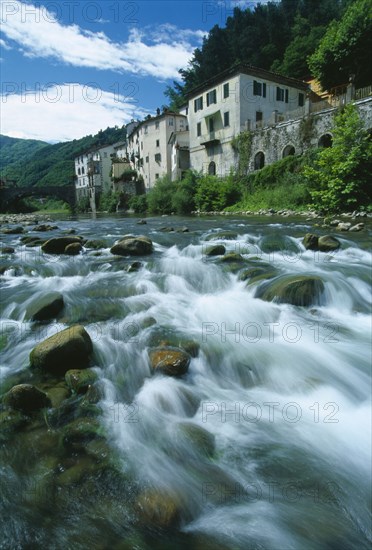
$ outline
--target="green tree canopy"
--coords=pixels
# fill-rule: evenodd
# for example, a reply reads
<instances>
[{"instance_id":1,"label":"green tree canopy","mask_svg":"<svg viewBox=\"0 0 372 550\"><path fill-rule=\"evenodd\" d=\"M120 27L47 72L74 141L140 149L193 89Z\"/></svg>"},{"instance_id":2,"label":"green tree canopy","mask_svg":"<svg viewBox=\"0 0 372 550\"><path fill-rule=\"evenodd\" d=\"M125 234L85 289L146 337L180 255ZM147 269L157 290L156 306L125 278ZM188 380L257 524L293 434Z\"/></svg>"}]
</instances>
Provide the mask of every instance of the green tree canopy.
<instances>
[{"instance_id":1,"label":"green tree canopy","mask_svg":"<svg viewBox=\"0 0 372 550\"><path fill-rule=\"evenodd\" d=\"M355 75L356 86L364 86L372 83L372 65L370 58L372 47L372 0L356 0L349 7L340 21L333 21L329 26L317 49L309 58L309 66L313 74L320 82L325 90L337 85L347 83L351 74Z\"/></svg>"}]
</instances>

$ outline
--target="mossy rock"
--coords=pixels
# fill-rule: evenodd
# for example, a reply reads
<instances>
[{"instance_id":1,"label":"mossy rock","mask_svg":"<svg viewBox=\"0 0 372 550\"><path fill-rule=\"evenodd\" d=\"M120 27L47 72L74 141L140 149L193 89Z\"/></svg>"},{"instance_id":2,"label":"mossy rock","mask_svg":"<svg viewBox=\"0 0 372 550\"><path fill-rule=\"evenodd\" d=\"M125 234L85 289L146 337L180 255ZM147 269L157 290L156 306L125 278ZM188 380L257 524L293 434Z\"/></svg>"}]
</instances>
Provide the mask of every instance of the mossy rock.
<instances>
[{"instance_id":1,"label":"mossy rock","mask_svg":"<svg viewBox=\"0 0 372 550\"><path fill-rule=\"evenodd\" d=\"M142 262L137 261L132 263L127 267L127 272L129 273L138 272L142 267Z\"/></svg>"},{"instance_id":2,"label":"mossy rock","mask_svg":"<svg viewBox=\"0 0 372 550\"><path fill-rule=\"evenodd\" d=\"M15 250L14 248L9 246L10 247L5 247L1 248L1 254L14 254Z\"/></svg>"},{"instance_id":3,"label":"mossy rock","mask_svg":"<svg viewBox=\"0 0 372 550\"><path fill-rule=\"evenodd\" d=\"M34 413L44 408L51 406L51 401L47 395L31 384L19 384L10 389L3 397L2 401L5 406L18 410L26 414Z\"/></svg>"},{"instance_id":4,"label":"mossy rock","mask_svg":"<svg viewBox=\"0 0 372 550\"><path fill-rule=\"evenodd\" d=\"M55 408L60 407L63 402L70 397L70 390L65 386L55 386L47 389L45 391L49 398L51 402L53 408Z\"/></svg>"},{"instance_id":5,"label":"mossy rock","mask_svg":"<svg viewBox=\"0 0 372 550\"><path fill-rule=\"evenodd\" d=\"M307 233L303 239L303 243L304 247L308 250L318 250L318 236L314 234L308 233Z\"/></svg>"},{"instance_id":6,"label":"mossy rock","mask_svg":"<svg viewBox=\"0 0 372 550\"><path fill-rule=\"evenodd\" d=\"M67 385L70 390L76 393L81 394L87 391L89 386L93 384L98 378L97 374L94 370L90 369L71 369L66 372L65 376L65 380Z\"/></svg>"},{"instance_id":7,"label":"mossy rock","mask_svg":"<svg viewBox=\"0 0 372 550\"><path fill-rule=\"evenodd\" d=\"M21 242L25 245L29 247L34 247L41 246L46 242L45 240L40 238L41 237L26 236L21 238Z\"/></svg>"},{"instance_id":8,"label":"mossy rock","mask_svg":"<svg viewBox=\"0 0 372 550\"><path fill-rule=\"evenodd\" d=\"M152 489L143 492L139 496L136 503L136 507L140 521L148 527L154 527L164 529L176 528L179 524L181 515L181 511L179 499L169 491Z\"/></svg>"},{"instance_id":9,"label":"mossy rock","mask_svg":"<svg viewBox=\"0 0 372 550\"><path fill-rule=\"evenodd\" d=\"M224 232L213 233L209 235L205 238L206 241L221 240L233 240L237 239L238 236L236 232L230 231L222 231Z\"/></svg>"},{"instance_id":10,"label":"mossy rock","mask_svg":"<svg viewBox=\"0 0 372 550\"><path fill-rule=\"evenodd\" d=\"M90 384L87 390L82 401L81 406L95 405L101 401L104 397L104 389L101 381Z\"/></svg>"},{"instance_id":11,"label":"mossy rock","mask_svg":"<svg viewBox=\"0 0 372 550\"><path fill-rule=\"evenodd\" d=\"M318 249L323 252L331 252L335 251L339 249L341 245L340 241L334 237L330 235L327 235L319 237L318 242Z\"/></svg>"},{"instance_id":12,"label":"mossy rock","mask_svg":"<svg viewBox=\"0 0 372 550\"><path fill-rule=\"evenodd\" d=\"M41 247L43 252L50 254L64 254L66 247L72 244L76 243L81 245L81 237L57 237L48 240Z\"/></svg>"},{"instance_id":13,"label":"mossy rock","mask_svg":"<svg viewBox=\"0 0 372 550\"><path fill-rule=\"evenodd\" d=\"M112 254L123 256L139 256L151 254L153 251L153 245L151 239L145 236L125 236L117 243L110 250Z\"/></svg>"},{"instance_id":14,"label":"mossy rock","mask_svg":"<svg viewBox=\"0 0 372 550\"><path fill-rule=\"evenodd\" d=\"M177 439L183 441L187 446L190 445L198 453L203 456L209 457L213 457L215 450L215 436L205 429L195 424L187 422L182 422L177 425L178 430Z\"/></svg>"},{"instance_id":15,"label":"mossy rock","mask_svg":"<svg viewBox=\"0 0 372 550\"><path fill-rule=\"evenodd\" d=\"M214 245L206 248L204 253L205 253L206 256L220 256L225 254L226 250L225 246L223 245Z\"/></svg>"},{"instance_id":16,"label":"mossy rock","mask_svg":"<svg viewBox=\"0 0 372 550\"><path fill-rule=\"evenodd\" d=\"M64 306L64 300L62 295L58 292L51 292L35 299L27 308L25 318L27 320L43 322L44 321L49 321L56 318L62 310Z\"/></svg>"},{"instance_id":17,"label":"mossy rock","mask_svg":"<svg viewBox=\"0 0 372 550\"><path fill-rule=\"evenodd\" d=\"M153 349L149 351L150 366L154 372L158 372L170 376L180 376L186 373L188 370L191 358L190 355L183 350L179 348L168 346L164 346Z\"/></svg>"},{"instance_id":18,"label":"mossy rock","mask_svg":"<svg viewBox=\"0 0 372 550\"><path fill-rule=\"evenodd\" d=\"M64 249L64 254L72 256L78 255L82 252L83 248L81 243L80 242L78 243L72 243L66 246L65 251Z\"/></svg>"},{"instance_id":19,"label":"mossy rock","mask_svg":"<svg viewBox=\"0 0 372 550\"><path fill-rule=\"evenodd\" d=\"M285 303L297 306L301 306L322 305L324 302L323 298L324 288L324 283L319 277L313 276L294 275L290 276L283 276L263 284L256 289L255 297L267 301L273 301L277 303Z\"/></svg>"},{"instance_id":20,"label":"mossy rock","mask_svg":"<svg viewBox=\"0 0 372 550\"><path fill-rule=\"evenodd\" d=\"M93 239L91 240L87 240L87 243L86 241L85 246L86 248L95 249L95 250L107 248L107 242L103 241L105 240L99 240Z\"/></svg>"},{"instance_id":21,"label":"mossy rock","mask_svg":"<svg viewBox=\"0 0 372 550\"><path fill-rule=\"evenodd\" d=\"M30 352L30 362L31 366L53 374L64 374L72 368L84 368L88 367L93 348L92 342L89 335L81 325L77 325L66 329L50 337L39 344Z\"/></svg>"},{"instance_id":22,"label":"mossy rock","mask_svg":"<svg viewBox=\"0 0 372 550\"><path fill-rule=\"evenodd\" d=\"M21 430L30 422L30 418L24 415L21 411L12 409L0 411L0 443L9 439L16 434Z\"/></svg>"},{"instance_id":23,"label":"mossy rock","mask_svg":"<svg viewBox=\"0 0 372 550\"><path fill-rule=\"evenodd\" d=\"M66 469L56 477L56 481L57 485L62 486L69 486L73 485L80 484L84 478L91 475L95 475L101 470L101 466L90 456L79 456L76 460L75 464L70 467Z\"/></svg>"},{"instance_id":24,"label":"mossy rock","mask_svg":"<svg viewBox=\"0 0 372 550\"><path fill-rule=\"evenodd\" d=\"M244 281L248 281L250 285L263 280L267 279L271 279L278 275L278 271L274 268L270 266L256 266L258 267L253 267L246 269L239 273L239 280Z\"/></svg>"},{"instance_id":25,"label":"mossy rock","mask_svg":"<svg viewBox=\"0 0 372 550\"><path fill-rule=\"evenodd\" d=\"M242 255L237 253L228 253L219 260L222 263L241 263L245 261Z\"/></svg>"},{"instance_id":26,"label":"mossy rock","mask_svg":"<svg viewBox=\"0 0 372 550\"><path fill-rule=\"evenodd\" d=\"M63 445L65 448L75 450L73 451L83 450L85 446L88 442L98 438L104 438L105 432L101 424L96 419L87 417L89 418L78 418L63 428L62 439Z\"/></svg>"}]
</instances>

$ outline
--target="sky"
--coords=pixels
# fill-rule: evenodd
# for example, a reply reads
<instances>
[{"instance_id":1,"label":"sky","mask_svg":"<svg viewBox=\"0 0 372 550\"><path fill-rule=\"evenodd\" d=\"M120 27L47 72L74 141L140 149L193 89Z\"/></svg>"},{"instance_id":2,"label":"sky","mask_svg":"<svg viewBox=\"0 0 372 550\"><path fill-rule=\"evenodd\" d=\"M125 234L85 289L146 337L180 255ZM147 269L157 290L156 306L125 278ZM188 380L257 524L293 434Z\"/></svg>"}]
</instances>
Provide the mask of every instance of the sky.
<instances>
[{"instance_id":1,"label":"sky","mask_svg":"<svg viewBox=\"0 0 372 550\"><path fill-rule=\"evenodd\" d=\"M195 48L202 46L203 38L216 23L223 27L228 16L232 15L234 7L251 8L268 0L94 0L60 0L56 1L22 0L0 0L1 16L0 51L1 104L0 133L17 138L38 139L52 143L80 138L111 126L119 126L156 112L156 108L168 103L163 90L175 80L180 81L179 69L187 67Z\"/></svg>"}]
</instances>

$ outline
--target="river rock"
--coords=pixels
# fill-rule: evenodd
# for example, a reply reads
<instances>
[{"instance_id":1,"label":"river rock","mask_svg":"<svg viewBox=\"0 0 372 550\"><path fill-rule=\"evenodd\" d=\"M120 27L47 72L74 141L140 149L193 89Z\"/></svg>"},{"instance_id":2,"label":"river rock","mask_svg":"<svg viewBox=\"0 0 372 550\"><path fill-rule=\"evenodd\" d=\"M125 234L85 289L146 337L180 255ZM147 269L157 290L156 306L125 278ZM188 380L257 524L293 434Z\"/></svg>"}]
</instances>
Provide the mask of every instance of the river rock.
<instances>
[{"instance_id":1,"label":"river rock","mask_svg":"<svg viewBox=\"0 0 372 550\"><path fill-rule=\"evenodd\" d=\"M286 251L296 253L300 251L297 244L288 237L277 234L273 234L264 236L260 239L259 244L260 249L265 253L269 254L275 252L282 252Z\"/></svg>"},{"instance_id":2,"label":"river rock","mask_svg":"<svg viewBox=\"0 0 372 550\"><path fill-rule=\"evenodd\" d=\"M215 450L215 436L205 429L195 424L187 422L182 422L178 424L178 430L177 439L182 441L188 446L190 445L197 453L209 457L213 457Z\"/></svg>"},{"instance_id":3,"label":"river rock","mask_svg":"<svg viewBox=\"0 0 372 550\"><path fill-rule=\"evenodd\" d=\"M142 265L142 263L138 261L136 261L132 263L127 267L127 271L128 273L137 272L141 269Z\"/></svg>"},{"instance_id":4,"label":"river rock","mask_svg":"<svg viewBox=\"0 0 372 550\"><path fill-rule=\"evenodd\" d=\"M205 255L208 256L215 256L224 255L226 251L226 250L225 246L221 245L216 245L208 247L205 251Z\"/></svg>"},{"instance_id":5,"label":"river rock","mask_svg":"<svg viewBox=\"0 0 372 550\"><path fill-rule=\"evenodd\" d=\"M334 251L339 249L341 245L340 241L334 237L330 235L327 235L319 237L318 242L318 250L324 252L329 252Z\"/></svg>"},{"instance_id":6,"label":"river rock","mask_svg":"<svg viewBox=\"0 0 372 550\"><path fill-rule=\"evenodd\" d=\"M8 409L0 412L0 443L9 439L26 425L30 420L30 418L24 415L21 411L12 409Z\"/></svg>"},{"instance_id":7,"label":"river rock","mask_svg":"<svg viewBox=\"0 0 372 550\"><path fill-rule=\"evenodd\" d=\"M141 219L137 221L138 226L139 225L143 225L147 224L147 221L143 219Z\"/></svg>"},{"instance_id":8,"label":"river rock","mask_svg":"<svg viewBox=\"0 0 372 550\"><path fill-rule=\"evenodd\" d=\"M349 231L350 228L352 224L348 222L341 222L337 225L336 229L340 231Z\"/></svg>"},{"instance_id":9,"label":"river rock","mask_svg":"<svg viewBox=\"0 0 372 550\"><path fill-rule=\"evenodd\" d=\"M93 350L92 342L89 335L81 324L66 329L48 338L36 346L30 353L30 362L31 366L56 374L64 374L72 368L78 368L80 369L88 367L90 356Z\"/></svg>"},{"instance_id":10,"label":"river rock","mask_svg":"<svg viewBox=\"0 0 372 550\"><path fill-rule=\"evenodd\" d=\"M4 254L13 254L15 251L16 250L12 247L4 247L1 249L1 253Z\"/></svg>"},{"instance_id":11,"label":"river rock","mask_svg":"<svg viewBox=\"0 0 372 550\"><path fill-rule=\"evenodd\" d=\"M359 223L355 225L351 227L350 226L349 232L358 232L363 230L364 228L364 223Z\"/></svg>"},{"instance_id":12,"label":"river rock","mask_svg":"<svg viewBox=\"0 0 372 550\"><path fill-rule=\"evenodd\" d=\"M303 239L303 243L304 247L308 250L317 250L318 248L318 236L314 234L308 233L307 233Z\"/></svg>"},{"instance_id":13,"label":"river rock","mask_svg":"<svg viewBox=\"0 0 372 550\"><path fill-rule=\"evenodd\" d=\"M243 262L245 261L242 255L240 254L231 252L223 256L220 260L220 261L225 263L236 262L238 263Z\"/></svg>"},{"instance_id":14,"label":"river rock","mask_svg":"<svg viewBox=\"0 0 372 550\"><path fill-rule=\"evenodd\" d=\"M168 492L152 489L153 490L148 490L139 495L136 506L140 519L144 524L160 528L167 529L178 526L180 518L180 505L176 496Z\"/></svg>"},{"instance_id":15,"label":"river rock","mask_svg":"<svg viewBox=\"0 0 372 550\"><path fill-rule=\"evenodd\" d=\"M239 273L239 280L244 281L249 281L249 285L263 280L272 279L278 275L278 271L273 267L268 265L269 266L261 266L253 267L246 269Z\"/></svg>"},{"instance_id":16,"label":"river rock","mask_svg":"<svg viewBox=\"0 0 372 550\"><path fill-rule=\"evenodd\" d=\"M51 254L63 254L67 246L76 243L81 245L81 239L78 237L58 237L47 240L41 247L43 252Z\"/></svg>"},{"instance_id":17,"label":"river rock","mask_svg":"<svg viewBox=\"0 0 372 550\"><path fill-rule=\"evenodd\" d=\"M83 248L81 243L72 243L68 245L67 245L64 251L64 254L70 255L72 256L80 254L81 251L82 253Z\"/></svg>"},{"instance_id":18,"label":"river rock","mask_svg":"<svg viewBox=\"0 0 372 550\"><path fill-rule=\"evenodd\" d=\"M21 242L27 246L29 247L33 247L42 246L46 241L40 238L41 237L26 236L21 238Z\"/></svg>"},{"instance_id":19,"label":"river rock","mask_svg":"<svg viewBox=\"0 0 372 550\"><path fill-rule=\"evenodd\" d=\"M85 444L97 438L102 438L104 435L104 429L96 419L90 418L79 418L64 427L62 435L62 441L65 448L76 450L80 450L84 449Z\"/></svg>"},{"instance_id":20,"label":"river rock","mask_svg":"<svg viewBox=\"0 0 372 550\"><path fill-rule=\"evenodd\" d=\"M86 248L91 248L96 250L98 249L102 249L107 247L107 243L105 241L96 239L91 239L86 242L85 245Z\"/></svg>"},{"instance_id":21,"label":"river rock","mask_svg":"<svg viewBox=\"0 0 372 550\"><path fill-rule=\"evenodd\" d=\"M64 300L62 295L58 292L51 292L33 301L30 306L27 307L26 314L26 319L30 319L32 321L48 321L56 318L62 310L64 306Z\"/></svg>"},{"instance_id":22,"label":"river rock","mask_svg":"<svg viewBox=\"0 0 372 550\"><path fill-rule=\"evenodd\" d=\"M151 254L153 251L153 245L151 239L145 236L126 236L111 248L111 253L116 255L127 256L138 256Z\"/></svg>"},{"instance_id":23,"label":"river rock","mask_svg":"<svg viewBox=\"0 0 372 550\"><path fill-rule=\"evenodd\" d=\"M19 234L24 232L24 228L22 226L18 226L16 227L10 228L6 228L2 230L2 233L5 234L11 234L9 235L15 234Z\"/></svg>"},{"instance_id":24,"label":"river rock","mask_svg":"<svg viewBox=\"0 0 372 550\"><path fill-rule=\"evenodd\" d=\"M237 233L236 233L232 231L225 231L223 232L213 233L209 235L205 238L206 241L215 240L233 240L237 239Z\"/></svg>"},{"instance_id":25,"label":"river rock","mask_svg":"<svg viewBox=\"0 0 372 550\"><path fill-rule=\"evenodd\" d=\"M188 370L191 358L189 354L183 350L179 348L168 346L164 346L155 348L149 351L150 365L153 370L169 376L180 376L186 373Z\"/></svg>"},{"instance_id":26,"label":"river rock","mask_svg":"<svg viewBox=\"0 0 372 550\"><path fill-rule=\"evenodd\" d=\"M43 408L51 406L51 402L47 395L34 386L29 384L21 384L16 386L15 386L4 395L3 400L4 405L28 414L35 412Z\"/></svg>"},{"instance_id":27,"label":"river rock","mask_svg":"<svg viewBox=\"0 0 372 550\"><path fill-rule=\"evenodd\" d=\"M324 288L323 282L319 277L313 276L294 275L290 276L279 277L260 286L256 291L255 297L260 298L266 301L273 301L277 303L285 303L297 306L321 305Z\"/></svg>"},{"instance_id":28,"label":"river rock","mask_svg":"<svg viewBox=\"0 0 372 550\"><path fill-rule=\"evenodd\" d=\"M78 394L85 393L88 389L88 387L96 381L98 377L95 371L91 369L83 369L85 370L77 369L71 369L66 372L65 376L65 380L68 387L73 391Z\"/></svg>"}]
</instances>

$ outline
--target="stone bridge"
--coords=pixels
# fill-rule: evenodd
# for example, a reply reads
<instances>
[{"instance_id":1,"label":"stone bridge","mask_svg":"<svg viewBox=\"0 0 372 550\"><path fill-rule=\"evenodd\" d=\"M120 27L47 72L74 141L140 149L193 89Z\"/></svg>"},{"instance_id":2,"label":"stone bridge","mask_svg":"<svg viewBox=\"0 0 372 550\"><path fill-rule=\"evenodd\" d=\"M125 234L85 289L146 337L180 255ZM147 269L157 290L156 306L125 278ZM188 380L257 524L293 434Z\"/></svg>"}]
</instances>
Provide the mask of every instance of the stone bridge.
<instances>
[{"instance_id":1,"label":"stone bridge","mask_svg":"<svg viewBox=\"0 0 372 550\"><path fill-rule=\"evenodd\" d=\"M62 200L69 204L73 211L75 208L75 185L67 185L59 187L58 186L30 187L6 187L0 189L0 210L3 211L12 204L17 203L19 200L30 197L51 197Z\"/></svg>"},{"instance_id":2,"label":"stone bridge","mask_svg":"<svg viewBox=\"0 0 372 550\"><path fill-rule=\"evenodd\" d=\"M334 117L338 110L337 108L330 108L315 112L310 112L307 116L292 120L284 121L265 128L253 130L252 135L251 151L250 162L248 168L248 172L261 168L265 165L268 165L289 155L300 155L308 149L323 146L331 146L334 123ZM372 127L372 97L368 97L354 102L366 129L371 131Z\"/></svg>"}]
</instances>

